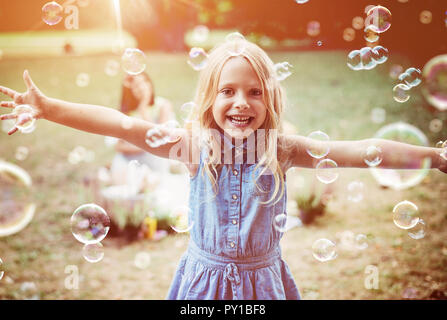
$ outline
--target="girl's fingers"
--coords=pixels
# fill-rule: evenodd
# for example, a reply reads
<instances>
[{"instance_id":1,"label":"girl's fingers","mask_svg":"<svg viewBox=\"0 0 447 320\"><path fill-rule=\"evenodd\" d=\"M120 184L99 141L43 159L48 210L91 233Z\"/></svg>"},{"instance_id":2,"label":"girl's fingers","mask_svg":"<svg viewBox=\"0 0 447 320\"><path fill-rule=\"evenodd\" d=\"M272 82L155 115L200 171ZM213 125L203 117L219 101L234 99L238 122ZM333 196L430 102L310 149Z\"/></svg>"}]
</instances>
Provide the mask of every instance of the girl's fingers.
<instances>
[{"instance_id":1,"label":"girl's fingers","mask_svg":"<svg viewBox=\"0 0 447 320\"><path fill-rule=\"evenodd\" d=\"M8 135L11 135L15 133L18 129L15 125L8 133Z\"/></svg>"},{"instance_id":2,"label":"girl's fingers","mask_svg":"<svg viewBox=\"0 0 447 320\"><path fill-rule=\"evenodd\" d=\"M13 99L15 99L19 94L19 93L13 90L6 87L0 86L0 92L12 98Z\"/></svg>"},{"instance_id":3,"label":"girl's fingers","mask_svg":"<svg viewBox=\"0 0 447 320\"><path fill-rule=\"evenodd\" d=\"M23 78L28 89L30 89L34 87L36 87L29 74L28 70L25 70L23 74Z\"/></svg>"},{"instance_id":4,"label":"girl's fingers","mask_svg":"<svg viewBox=\"0 0 447 320\"><path fill-rule=\"evenodd\" d=\"M1 107L11 108L15 108L16 104L12 101L1 101L0 104Z\"/></svg>"},{"instance_id":5,"label":"girl's fingers","mask_svg":"<svg viewBox=\"0 0 447 320\"><path fill-rule=\"evenodd\" d=\"M0 116L0 120L6 120L13 119L17 118L17 115L12 113L8 114L5 114Z\"/></svg>"}]
</instances>

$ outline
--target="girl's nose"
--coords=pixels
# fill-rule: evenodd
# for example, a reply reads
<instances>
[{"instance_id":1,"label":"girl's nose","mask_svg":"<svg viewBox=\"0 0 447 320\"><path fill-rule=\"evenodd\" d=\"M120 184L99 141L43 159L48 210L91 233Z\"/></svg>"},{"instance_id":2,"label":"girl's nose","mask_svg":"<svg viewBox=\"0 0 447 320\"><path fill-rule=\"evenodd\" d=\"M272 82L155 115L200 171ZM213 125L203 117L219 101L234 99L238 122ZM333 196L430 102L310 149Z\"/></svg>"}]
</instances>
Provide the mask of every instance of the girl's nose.
<instances>
[{"instance_id":1,"label":"girl's nose","mask_svg":"<svg viewBox=\"0 0 447 320\"><path fill-rule=\"evenodd\" d=\"M243 93L239 93L236 97L236 100L234 104L235 107L241 109L245 109L249 107L245 97Z\"/></svg>"}]
</instances>

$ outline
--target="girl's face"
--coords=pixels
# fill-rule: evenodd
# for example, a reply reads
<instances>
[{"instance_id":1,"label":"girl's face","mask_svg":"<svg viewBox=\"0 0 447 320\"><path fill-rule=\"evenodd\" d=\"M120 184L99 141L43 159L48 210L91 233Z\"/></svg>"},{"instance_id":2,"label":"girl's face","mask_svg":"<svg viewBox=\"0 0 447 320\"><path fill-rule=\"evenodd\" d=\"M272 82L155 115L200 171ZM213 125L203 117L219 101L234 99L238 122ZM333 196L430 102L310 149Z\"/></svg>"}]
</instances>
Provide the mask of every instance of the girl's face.
<instances>
[{"instance_id":1,"label":"girl's face","mask_svg":"<svg viewBox=\"0 0 447 320\"><path fill-rule=\"evenodd\" d=\"M142 100L144 98L149 98L152 93L151 87L147 80L142 76L137 75L133 77L131 84L131 88L132 92L134 95L138 100Z\"/></svg>"},{"instance_id":2,"label":"girl's face","mask_svg":"<svg viewBox=\"0 0 447 320\"><path fill-rule=\"evenodd\" d=\"M225 64L221 72L218 85L218 92L212 108L213 117L217 125L223 130L235 137L245 137L262 126L266 117L267 110L263 98L262 85L250 63L244 57L238 56L229 59Z\"/></svg>"}]
</instances>

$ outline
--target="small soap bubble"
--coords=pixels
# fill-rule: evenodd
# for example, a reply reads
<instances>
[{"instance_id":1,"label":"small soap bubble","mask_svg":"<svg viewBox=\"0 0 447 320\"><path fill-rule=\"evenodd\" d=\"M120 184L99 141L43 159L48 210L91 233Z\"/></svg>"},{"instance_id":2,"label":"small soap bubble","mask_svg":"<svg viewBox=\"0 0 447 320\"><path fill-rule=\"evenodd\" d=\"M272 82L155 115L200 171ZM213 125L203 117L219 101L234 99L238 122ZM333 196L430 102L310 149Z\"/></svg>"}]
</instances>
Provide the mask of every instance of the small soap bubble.
<instances>
[{"instance_id":1,"label":"small soap bubble","mask_svg":"<svg viewBox=\"0 0 447 320\"><path fill-rule=\"evenodd\" d=\"M400 83L401 84L397 84L393 89L393 97L396 102L403 103L409 100L410 97L409 93L410 87L404 84Z\"/></svg>"},{"instance_id":2,"label":"small soap bubble","mask_svg":"<svg viewBox=\"0 0 447 320\"><path fill-rule=\"evenodd\" d=\"M205 42L208 38L209 33L209 29L206 26L202 25L197 25L193 30L193 35L192 33L193 39L194 41L199 42Z\"/></svg>"},{"instance_id":3,"label":"small soap bubble","mask_svg":"<svg viewBox=\"0 0 447 320\"><path fill-rule=\"evenodd\" d=\"M439 119L432 119L429 124L429 130L432 132L437 133L441 131L443 126L443 124L441 120Z\"/></svg>"},{"instance_id":4,"label":"small soap bubble","mask_svg":"<svg viewBox=\"0 0 447 320\"><path fill-rule=\"evenodd\" d=\"M40 299L40 295L38 291L37 287L34 282L23 282L20 287L21 295L23 295L23 300L38 300Z\"/></svg>"},{"instance_id":5,"label":"small soap bubble","mask_svg":"<svg viewBox=\"0 0 447 320\"><path fill-rule=\"evenodd\" d=\"M320 34L320 23L317 21L310 21L307 25L307 34L312 37L314 37Z\"/></svg>"},{"instance_id":6,"label":"small soap bubble","mask_svg":"<svg viewBox=\"0 0 447 320\"><path fill-rule=\"evenodd\" d=\"M282 62L274 64L275 76L278 81L282 81L284 80L292 74L292 72L290 69L294 68L293 67L290 63L286 62Z\"/></svg>"},{"instance_id":7,"label":"small soap bubble","mask_svg":"<svg viewBox=\"0 0 447 320\"><path fill-rule=\"evenodd\" d=\"M363 196L364 184L361 182L357 181L353 181L348 184L347 189L348 192L347 197L349 201L355 202L357 203L363 200Z\"/></svg>"},{"instance_id":8,"label":"small soap bubble","mask_svg":"<svg viewBox=\"0 0 447 320\"><path fill-rule=\"evenodd\" d=\"M405 72L400 75L399 76L399 80L404 82L409 88L417 86L421 83L422 79L422 74L420 70L412 67L413 68L408 68Z\"/></svg>"},{"instance_id":9,"label":"small soap bubble","mask_svg":"<svg viewBox=\"0 0 447 320\"><path fill-rule=\"evenodd\" d=\"M358 16L357 16L353 18L352 23L352 27L357 30L361 30L364 26L364 19L362 17Z\"/></svg>"},{"instance_id":10,"label":"small soap bubble","mask_svg":"<svg viewBox=\"0 0 447 320\"><path fill-rule=\"evenodd\" d=\"M402 229L410 229L416 226L419 220L418 213L418 207L413 203L409 201L405 200L406 201L399 202L393 209L393 220L396 226Z\"/></svg>"},{"instance_id":11,"label":"small soap bubble","mask_svg":"<svg viewBox=\"0 0 447 320\"><path fill-rule=\"evenodd\" d=\"M52 1L43 5L42 10L42 18L45 23L51 26L57 24L62 20L63 8L61 5L54 1Z\"/></svg>"},{"instance_id":12,"label":"small soap bubble","mask_svg":"<svg viewBox=\"0 0 447 320\"><path fill-rule=\"evenodd\" d=\"M82 253L85 260L91 263L96 263L102 260L104 256L104 252L103 245L99 242L95 243L85 244L82 250Z\"/></svg>"},{"instance_id":13,"label":"small soap bubble","mask_svg":"<svg viewBox=\"0 0 447 320\"><path fill-rule=\"evenodd\" d=\"M0 257L0 280L3 278L4 274L4 268L2 259Z\"/></svg>"},{"instance_id":14,"label":"small soap bubble","mask_svg":"<svg viewBox=\"0 0 447 320\"><path fill-rule=\"evenodd\" d=\"M28 148L23 146L18 146L15 153L15 158L20 161L22 161L26 159L29 153L29 152Z\"/></svg>"},{"instance_id":15,"label":"small soap bubble","mask_svg":"<svg viewBox=\"0 0 447 320\"><path fill-rule=\"evenodd\" d=\"M314 258L321 262L324 262L332 260L336 258L337 256L336 248L335 244L331 241L323 238L323 239L316 240L313 244L312 249Z\"/></svg>"},{"instance_id":16,"label":"small soap bubble","mask_svg":"<svg viewBox=\"0 0 447 320\"><path fill-rule=\"evenodd\" d=\"M229 44L228 49L228 53L232 56L237 56L242 54L245 50L246 44L246 40L244 36L238 32L234 32L229 34L228 34L225 39L228 44Z\"/></svg>"},{"instance_id":17,"label":"small soap bubble","mask_svg":"<svg viewBox=\"0 0 447 320\"><path fill-rule=\"evenodd\" d=\"M425 232L425 223L423 219L419 219L416 225L408 231L408 235L412 238L416 240L418 240L424 238L426 233Z\"/></svg>"},{"instance_id":18,"label":"small soap bubble","mask_svg":"<svg viewBox=\"0 0 447 320\"><path fill-rule=\"evenodd\" d=\"M283 213L276 215L273 222L274 226L274 228L278 231L283 233L286 231L287 219L287 215Z\"/></svg>"},{"instance_id":19,"label":"small soap bubble","mask_svg":"<svg viewBox=\"0 0 447 320\"><path fill-rule=\"evenodd\" d=\"M330 159L323 159L317 164L316 169L316 176L319 181L325 184L329 184L334 182L338 177L339 176L337 163L334 161Z\"/></svg>"},{"instance_id":20,"label":"small soap bubble","mask_svg":"<svg viewBox=\"0 0 447 320\"><path fill-rule=\"evenodd\" d=\"M75 210L71 218L71 228L73 236L82 243L87 244L93 244L98 243L104 239L109 231L111 222L105 210L100 206L91 203L82 205Z\"/></svg>"},{"instance_id":21,"label":"small soap bubble","mask_svg":"<svg viewBox=\"0 0 447 320\"><path fill-rule=\"evenodd\" d=\"M33 108L29 105L23 104L22 105L18 105L14 108L12 113L17 115L17 120L15 125L21 133L30 133L34 131L36 127L35 125L36 121L36 120L33 116L34 112ZM20 125L16 125L20 122L24 122Z\"/></svg>"},{"instance_id":22,"label":"small soap bubble","mask_svg":"<svg viewBox=\"0 0 447 320\"><path fill-rule=\"evenodd\" d=\"M294 1L298 4L303 4L308 2L310 0L296 0Z\"/></svg>"},{"instance_id":23,"label":"small soap bubble","mask_svg":"<svg viewBox=\"0 0 447 320\"><path fill-rule=\"evenodd\" d=\"M360 50L354 50L350 52L347 57L347 64L349 68L355 71L362 70L363 68Z\"/></svg>"},{"instance_id":24,"label":"small soap bubble","mask_svg":"<svg viewBox=\"0 0 447 320\"><path fill-rule=\"evenodd\" d=\"M364 48L360 49L360 57L363 69L366 70L370 70L374 68L377 64L376 60L374 59L374 55L372 49L369 47L362 47Z\"/></svg>"},{"instance_id":25,"label":"small soap bubble","mask_svg":"<svg viewBox=\"0 0 447 320\"><path fill-rule=\"evenodd\" d=\"M190 118L194 109L195 109L196 105L194 102L190 101L185 103L180 107L180 111L181 119L184 121L192 120Z\"/></svg>"},{"instance_id":26,"label":"small soap bubble","mask_svg":"<svg viewBox=\"0 0 447 320\"><path fill-rule=\"evenodd\" d=\"M371 121L374 123L379 124L384 122L386 117L386 111L382 108L373 108L371 112Z\"/></svg>"},{"instance_id":27,"label":"small soap bubble","mask_svg":"<svg viewBox=\"0 0 447 320\"><path fill-rule=\"evenodd\" d=\"M187 206L178 206L172 210L171 215L171 223L170 225L173 230L178 233L182 233L189 232L192 228L194 224L195 223L190 221L189 217L191 213L191 209Z\"/></svg>"},{"instance_id":28,"label":"small soap bubble","mask_svg":"<svg viewBox=\"0 0 447 320\"><path fill-rule=\"evenodd\" d=\"M193 47L189 52L189 60L186 62L196 71L202 70L206 67L208 60L208 55L205 51L204 49L200 48Z\"/></svg>"},{"instance_id":29,"label":"small soap bubble","mask_svg":"<svg viewBox=\"0 0 447 320\"><path fill-rule=\"evenodd\" d=\"M326 142L330 141L329 140L329 136L325 133L321 131L314 131L314 132L309 133L308 138L313 140L310 145L310 147L306 149L307 153L312 157L318 159L325 157L329 152L330 150L329 146Z\"/></svg>"},{"instance_id":30,"label":"small soap bubble","mask_svg":"<svg viewBox=\"0 0 447 320\"><path fill-rule=\"evenodd\" d=\"M89 74L85 73L79 73L76 78L76 85L79 87L84 87L88 86L90 81L90 77Z\"/></svg>"},{"instance_id":31,"label":"small soap bubble","mask_svg":"<svg viewBox=\"0 0 447 320\"><path fill-rule=\"evenodd\" d=\"M390 11L386 7L380 6L375 6L370 9L367 13L367 17L365 20L365 27L371 27L374 32L378 33L382 33L386 31L391 27L392 15Z\"/></svg>"},{"instance_id":32,"label":"small soap bubble","mask_svg":"<svg viewBox=\"0 0 447 320\"><path fill-rule=\"evenodd\" d=\"M395 64L390 67L389 75L393 80L398 79L399 75L403 72L403 67L400 65Z\"/></svg>"},{"instance_id":33,"label":"small soap bubble","mask_svg":"<svg viewBox=\"0 0 447 320\"><path fill-rule=\"evenodd\" d=\"M363 158L365 163L370 167L375 167L379 165L382 161L382 153L381 148L373 145L369 145L366 150Z\"/></svg>"},{"instance_id":34,"label":"small soap bubble","mask_svg":"<svg viewBox=\"0 0 447 320\"><path fill-rule=\"evenodd\" d=\"M320 40L321 41L317 41L317 46L322 46L323 44L324 43Z\"/></svg>"},{"instance_id":35,"label":"small soap bubble","mask_svg":"<svg viewBox=\"0 0 447 320\"><path fill-rule=\"evenodd\" d=\"M420 13L419 18L420 22L424 24L428 24L432 22L432 14L431 12L427 10L424 10Z\"/></svg>"},{"instance_id":36,"label":"small soap bubble","mask_svg":"<svg viewBox=\"0 0 447 320\"><path fill-rule=\"evenodd\" d=\"M364 29L364 38L367 42L372 43L373 43L379 40L379 34L375 32L371 26L369 26Z\"/></svg>"},{"instance_id":37,"label":"small soap bubble","mask_svg":"<svg viewBox=\"0 0 447 320\"><path fill-rule=\"evenodd\" d=\"M354 40L355 38L355 30L352 28L345 28L343 32L343 39L348 42L350 42Z\"/></svg>"},{"instance_id":38,"label":"small soap bubble","mask_svg":"<svg viewBox=\"0 0 447 320\"><path fill-rule=\"evenodd\" d=\"M134 264L137 268L142 269L142 270L147 268L150 265L151 259L150 255L146 252L138 252L135 256L134 260Z\"/></svg>"},{"instance_id":39,"label":"small soap bubble","mask_svg":"<svg viewBox=\"0 0 447 320\"><path fill-rule=\"evenodd\" d=\"M121 61L123 70L129 74L134 75L135 75L139 74L145 70L146 66L146 58L144 53L140 50L136 48L126 48L122 56Z\"/></svg>"},{"instance_id":40,"label":"small soap bubble","mask_svg":"<svg viewBox=\"0 0 447 320\"><path fill-rule=\"evenodd\" d=\"M354 244L355 242L355 248L359 250L365 250L367 247L368 249L368 240L366 235L362 234L357 234L355 237Z\"/></svg>"},{"instance_id":41,"label":"small soap bubble","mask_svg":"<svg viewBox=\"0 0 447 320\"><path fill-rule=\"evenodd\" d=\"M442 148L442 146L444 142L445 141L440 140L442 141L438 141L435 146L437 148Z\"/></svg>"},{"instance_id":42,"label":"small soap bubble","mask_svg":"<svg viewBox=\"0 0 447 320\"><path fill-rule=\"evenodd\" d=\"M381 64L387 61L388 57L388 49L387 49L382 46L376 46L372 49L373 59L379 64Z\"/></svg>"},{"instance_id":43,"label":"small soap bubble","mask_svg":"<svg viewBox=\"0 0 447 320\"><path fill-rule=\"evenodd\" d=\"M115 76L118 74L120 67L120 63L117 61L112 59L108 59L110 60L107 60L104 71L106 75L110 76L111 77Z\"/></svg>"}]
</instances>

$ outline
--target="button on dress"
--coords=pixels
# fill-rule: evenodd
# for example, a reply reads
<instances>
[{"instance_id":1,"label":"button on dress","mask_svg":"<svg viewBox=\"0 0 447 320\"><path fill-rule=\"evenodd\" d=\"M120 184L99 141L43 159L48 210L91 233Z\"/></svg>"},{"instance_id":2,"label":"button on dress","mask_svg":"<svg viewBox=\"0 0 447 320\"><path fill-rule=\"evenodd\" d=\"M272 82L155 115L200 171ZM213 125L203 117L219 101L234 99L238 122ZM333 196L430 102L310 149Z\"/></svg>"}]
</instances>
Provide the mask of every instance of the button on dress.
<instances>
[{"instance_id":1,"label":"button on dress","mask_svg":"<svg viewBox=\"0 0 447 320\"><path fill-rule=\"evenodd\" d=\"M276 215L286 213L287 196L286 191L277 203L261 204L271 198L274 188L274 178L272 174L262 174L257 181L261 191L256 187L254 180L262 169L261 167L256 168L256 163L250 164L246 160L239 163L225 164L218 166L218 194L214 194L211 182L203 168L203 159L207 156L202 149L198 171L190 180L189 206L191 210L188 218L191 228L188 248L181 258L166 299L186 300L191 299L223 300L238 299L250 300L255 299L265 300L276 299L300 299L300 295L287 264L282 260L279 242L283 234L274 227L274 219ZM228 137L220 134L226 146L235 149ZM242 147L246 149L246 143Z\"/></svg>"}]
</instances>

